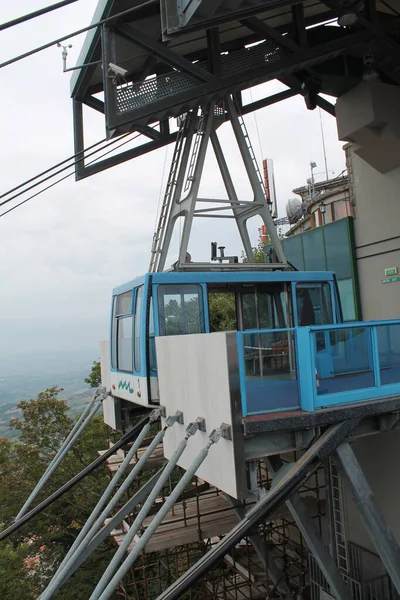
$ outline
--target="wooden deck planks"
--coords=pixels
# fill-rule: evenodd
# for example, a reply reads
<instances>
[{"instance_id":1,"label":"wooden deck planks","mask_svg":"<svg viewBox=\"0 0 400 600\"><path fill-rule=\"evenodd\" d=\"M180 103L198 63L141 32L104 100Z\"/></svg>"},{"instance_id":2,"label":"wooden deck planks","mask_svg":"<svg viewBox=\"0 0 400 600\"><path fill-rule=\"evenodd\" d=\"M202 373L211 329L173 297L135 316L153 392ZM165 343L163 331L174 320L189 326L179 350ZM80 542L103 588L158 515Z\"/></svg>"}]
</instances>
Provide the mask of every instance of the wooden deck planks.
<instances>
[{"instance_id":1,"label":"wooden deck planks","mask_svg":"<svg viewBox=\"0 0 400 600\"><path fill-rule=\"evenodd\" d=\"M218 494L214 488L196 498L191 498L182 502L177 503L168 513L145 547L146 553L159 551L227 534L238 522L236 514L228 499L222 494ZM317 514L317 500L311 497L303 498L311 516ZM276 510L271 519L287 518L291 515L285 504ZM125 538L125 533L121 528L113 537L119 546ZM151 515L143 521L142 533L152 521L155 515ZM129 552L134 547L141 534L139 533L129 547Z\"/></svg>"},{"instance_id":2,"label":"wooden deck planks","mask_svg":"<svg viewBox=\"0 0 400 600\"><path fill-rule=\"evenodd\" d=\"M147 460L146 464L146 468L153 468L161 465L165 459L164 458L163 450L163 446L160 442L156 447L151 457ZM113 475L118 469L122 463L125 457L123 451L119 450L112 456L106 461L106 466L110 474ZM137 458L135 457L131 460L128 467L126 471L128 473L137 463L146 450L148 448L144 447L138 449L137 454ZM103 455L106 451L98 451L99 456Z\"/></svg>"}]
</instances>

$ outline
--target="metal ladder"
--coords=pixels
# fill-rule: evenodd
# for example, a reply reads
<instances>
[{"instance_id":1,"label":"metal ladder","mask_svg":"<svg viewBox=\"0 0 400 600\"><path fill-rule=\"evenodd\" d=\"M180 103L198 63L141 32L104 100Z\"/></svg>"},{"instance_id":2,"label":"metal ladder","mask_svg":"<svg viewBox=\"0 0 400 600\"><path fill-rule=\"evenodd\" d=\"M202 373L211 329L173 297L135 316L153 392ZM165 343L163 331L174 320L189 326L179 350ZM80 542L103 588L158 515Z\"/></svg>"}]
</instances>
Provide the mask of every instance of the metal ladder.
<instances>
[{"instance_id":1,"label":"metal ladder","mask_svg":"<svg viewBox=\"0 0 400 600\"><path fill-rule=\"evenodd\" d=\"M194 142L187 175L184 191L185 192L190 188L191 183L194 179L193 175L201 139L204 133L204 113L202 110L201 112Z\"/></svg>"},{"instance_id":2,"label":"metal ladder","mask_svg":"<svg viewBox=\"0 0 400 600\"><path fill-rule=\"evenodd\" d=\"M266 193L264 180L259 167L254 151L243 116L239 107L236 102L234 102L235 106L238 116L239 123L242 130L245 141L249 151L250 156L254 166L261 188L265 196Z\"/></svg>"},{"instance_id":3,"label":"metal ladder","mask_svg":"<svg viewBox=\"0 0 400 600\"><path fill-rule=\"evenodd\" d=\"M174 151L163 201L157 226L153 238L150 263L149 268L149 272L153 272L157 271L158 259L162 248L165 229L170 211L174 192L177 184L177 177L181 161L184 145L185 135L191 116L187 114L181 118L181 119L176 141Z\"/></svg>"},{"instance_id":4,"label":"metal ladder","mask_svg":"<svg viewBox=\"0 0 400 600\"><path fill-rule=\"evenodd\" d=\"M344 573L348 573L349 564L348 563L348 555L347 542L345 532L345 526L343 517L344 513L342 489L342 485L340 475L332 459L329 459L330 489L331 488L332 515L333 519L333 530L335 541L335 549L338 568Z\"/></svg>"}]
</instances>

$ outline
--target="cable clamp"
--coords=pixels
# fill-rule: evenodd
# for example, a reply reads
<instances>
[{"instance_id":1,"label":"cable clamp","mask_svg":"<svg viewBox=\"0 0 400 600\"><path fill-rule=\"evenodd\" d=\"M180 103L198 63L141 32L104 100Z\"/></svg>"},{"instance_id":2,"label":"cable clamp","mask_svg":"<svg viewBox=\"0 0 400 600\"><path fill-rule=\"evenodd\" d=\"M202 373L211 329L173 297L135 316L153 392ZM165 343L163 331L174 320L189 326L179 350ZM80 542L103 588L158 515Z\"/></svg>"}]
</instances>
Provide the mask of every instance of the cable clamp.
<instances>
[{"instance_id":1,"label":"cable clamp","mask_svg":"<svg viewBox=\"0 0 400 600\"><path fill-rule=\"evenodd\" d=\"M195 434L198 430L205 432L206 430L206 422L204 418L199 416L196 420L190 423L189 424L186 429L186 433L190 436Z\"/></svg>"},{"instance_id":2,"label":"cable clamp","mask_svg":"<svg viewBox=\"0 0 400 600\"><path fill-rule=\"evenodd\" d=\"M184 424L183 413L182 411L177 410L175 414L176 415L171 415L166 418L165 422L165 426L170 427L175 423L178 423L182 425Z\"/></svg>"},{"instance_id":3,"label":"cable clamp","mask_svg":"<svg viewBox=\"0 0 400 600\"><path fill-rule=\"evenodd\" d=\"M152 410L149 416L149 422L151 423L155 422L161 418L163 416L165 416L165 413L161 407Z\"/></svg>"},{"instance_id":4,"label":"cable clamp","mask_svg":"<svg viewBox=\"0 0 400 600\"><path fill-rule=\"evenodd\" d=\"M214 429L211 432L209 436L210 443L213 444L217 443L221 438L222 436L222 430L220 426L220 428Z\"/></svg>"}]
</instances>

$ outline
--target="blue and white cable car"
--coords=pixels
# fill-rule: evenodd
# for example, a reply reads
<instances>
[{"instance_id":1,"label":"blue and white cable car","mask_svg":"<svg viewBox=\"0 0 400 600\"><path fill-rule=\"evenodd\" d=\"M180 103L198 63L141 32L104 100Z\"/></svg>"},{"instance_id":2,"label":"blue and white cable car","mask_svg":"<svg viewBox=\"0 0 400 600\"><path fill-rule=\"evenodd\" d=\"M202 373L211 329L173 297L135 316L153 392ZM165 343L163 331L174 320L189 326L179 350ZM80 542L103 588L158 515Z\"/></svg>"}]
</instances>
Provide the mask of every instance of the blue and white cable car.
<instances>
[{"instance_id":1,"label":"blue and white cable car","mask_svg":"<svg viewBox=\"0 0 400 600\"><path fill-rule=\"evenodd\" d=\"M155 337L164 336L210 333L216 331L278 329L309 325L342 323L340 304L334 273L316 272L250 270L242 270L211 272L173 272L148 273L113 290L111 334L111 386L113 396L142 406L149 407L159 404Z\"/></svg>"}]
</instances>

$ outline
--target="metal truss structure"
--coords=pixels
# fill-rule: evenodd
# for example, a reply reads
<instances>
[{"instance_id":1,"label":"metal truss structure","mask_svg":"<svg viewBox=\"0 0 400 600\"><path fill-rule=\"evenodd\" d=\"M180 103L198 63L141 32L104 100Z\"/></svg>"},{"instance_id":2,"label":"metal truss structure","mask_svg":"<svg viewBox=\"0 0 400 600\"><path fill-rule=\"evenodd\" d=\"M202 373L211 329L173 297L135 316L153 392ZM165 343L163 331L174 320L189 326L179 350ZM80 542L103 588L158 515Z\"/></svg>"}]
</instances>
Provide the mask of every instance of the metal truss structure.
<instances>
[{"instance_id":1,"label":"metal truss structure","mask_svg":"<svg viewBox=\"0 0 400 600\"><path fill-rule=\"evenodd\" d=\"M195 476L177 503L172 508L121 583L118 592L124 600L155 600L166 597L181 598L188 600L260 600L264 598L282 598L364 600L398 600L400 596L389 574L390 569L378 556L348 541L342 499L344 481L340 473L345 463L343 474L351 472L356 487L360 473L348 451L348 443L339 446L335 457L325 460L308 480L278 508L240 539L187 589L169 594L170 589L189 572L215 552L221 539L236 521L241 521L255 503L235 501ZM295 463L301 464L304 450L253 461L249 468L259 494L268 493ZM182 474L177 467L170 480L164 487L158 501L138 532L137 542L165 502ZM117 546L121 546L139 511L136 507L111 534ZM323 530L329 520L334 542L332 549L334 560L329 556L323 542ZM155 455L149 471L149 477L164 459ZM109 461L108 467L112 476L123 456ZM140 485L146 485L146 472L132 491L138 493ZM140 459L143 449L136 456L136 460ZM278 477L274 474L276 469L280 470Z\"/></svg>"},{"instance_id":2,"label":"metal truss structure","mask_svg":"<svg viewBox=\"0 0 400 600\"><path fill-rule=\"evenodd\" d=\"M127 600L137 599L154 600L170 585L216 546L220 538L236 521L241 519L249 506L234 500L195 477L186 492L162 524L156 536L149 543L120 586L119 594ZM288 508L283 505L267 522L263 522L254 532L244 537L222 560L182 597L188 600L218 599L223 600L259 600L266 597L290 597L294 590L305 592L312 584L308 575L309 549L304 538ZM299 491L299 502L303 503L320 532L323 519L327 512L327 500L324 469L320 467L311 478ZM259 490L270 490L273 482L273 471L264 460L256 460L252 465L255 482ZM137 516L137 510L126 517L124 522L111 533L118 547ZM164 503L180 476L179 467L160 496L158 508ZM108 467L111 475L115 472L118 459L109 460ZM298 458L294 452L283 457L287 465ZM140 530L139 536L143 534L154 516L150 515ZM160 466L162 459L155 458L152 467ZM145 472L140 485L145 483Z\"/></svg>"},{"instance_id":3,"label":"metal truss structure","mask_svg":"<svg viewBox=\"0 0 400 600\"><path fill-rule=\"evenodd\" d=\"M255 216L261 217L274 249L277 258L275 267L285 268L286 264L283 248L275 227L267 200L263 181L243 118L239 117L234 102L228 96L223 103L218 104L212 103L202 108L200 113L195 109L181 117L179 130L158 222L153 240L149 272L164 271L175 225L179 217L183 217L183 226L179 249L178 265L184 269L186 260L192 226L194 218L230 218L235 220L249 264L254 262L253 251L247 225L248 220ZM217 133L217 129L221 122L221 117L226 111L228 115L252 192L253 200L240 200L236 191ZM212 146L218 167L225 187L228 199L209 198L199 198L199 192L207 149ZM230 257L235 261L234 268L238 268L236 257ZM206 263L205 268L210 270L210 264Z\"/></svg>"},{"instance_id":4,"label":"metal truss structure","mask_svg":"<svg viewBox=\"0 0 400 600\"><path fill-rule=\"evenodd\" d=\"M94 21L105 21L102 26L89 33L78 61L78 65L86 65L74 74L71 85L74 113L75 149L77 154L76 177L80 179L174 142L178 132L171 127L170 120L197 107L219 102L229 95L235 96L242 115L297 95L303 95L309 110L319 106L334 116L335 108L321 94L338 97L356 85L371 66L379 73L382 81L398 85L400 81L400 22L398 10L383 0L350 1L336 0L307 0L302 3L293 3L287 0L264 2L258 0L218 1L203 0L199 2L155 0L143 2L128 0L122 4L113 0L100 0ZM92 164L85 166L83 104L105 115L106 131L109 139L134 130L141 134L140 143L135 147ZM287 87L283 91L243 105L241 91L274 79L281 81ZM341 17L342 28L331 23Z\"/></svg>"}]
</instances>

